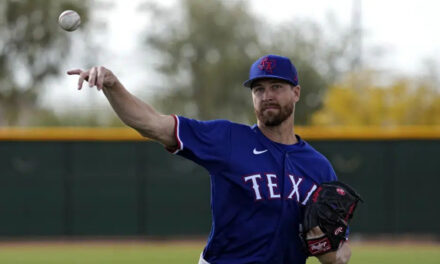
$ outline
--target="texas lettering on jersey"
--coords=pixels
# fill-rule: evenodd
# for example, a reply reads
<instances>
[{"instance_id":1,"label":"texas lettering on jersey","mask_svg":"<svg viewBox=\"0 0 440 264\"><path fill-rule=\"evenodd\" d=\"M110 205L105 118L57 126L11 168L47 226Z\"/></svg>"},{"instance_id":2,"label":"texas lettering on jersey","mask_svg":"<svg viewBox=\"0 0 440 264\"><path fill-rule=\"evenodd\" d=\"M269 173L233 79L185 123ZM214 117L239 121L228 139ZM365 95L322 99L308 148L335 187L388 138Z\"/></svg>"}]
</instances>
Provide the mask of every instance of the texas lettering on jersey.
<instances>
[{"instance_id":1,"label":"texas lettering on jersey","mask_svg":"<svg viewBox=\"0 0 440 264\"><path fill-rule=\"evenodd\" d=\"M281 199L282 195L279 190L278 181L278 175L270 173L265 174L255 174L243 177L244 183L250 183L254 192L255 197L255 201L258 201L266 199ZM284 195L285 199L290 200L294 200L300 204L305 205L314 191L317 189L317 185L313 184L311 188L309 187L304 193L304 188L300 188L304 178L288 174L288 176L291 188L289 193ZM261 188L267 188L268 197L264 197Z\"/></svg>"}]
</instances>

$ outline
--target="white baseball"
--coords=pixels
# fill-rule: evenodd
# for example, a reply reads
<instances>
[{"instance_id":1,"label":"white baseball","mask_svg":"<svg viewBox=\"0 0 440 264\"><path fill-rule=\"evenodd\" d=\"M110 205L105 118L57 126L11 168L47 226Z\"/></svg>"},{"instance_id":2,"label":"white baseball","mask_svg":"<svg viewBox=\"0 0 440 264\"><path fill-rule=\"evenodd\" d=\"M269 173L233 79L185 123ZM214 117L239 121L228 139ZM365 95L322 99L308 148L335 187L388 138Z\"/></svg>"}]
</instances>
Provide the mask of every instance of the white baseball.
<instances>
[{"instance_id":1,"label":"white baseball","mask_svg":"<svg viewBox=\"0 0 440 264\"><path fill-rule=\"evenodd\" d=\"M63 12L62 12L60 16L58 21L60 26L65 30L71 32L69 31L73 31L77 29L81 23L81 19L78 13L72 10L67 10Z\"/></svg>"}]
</instances>

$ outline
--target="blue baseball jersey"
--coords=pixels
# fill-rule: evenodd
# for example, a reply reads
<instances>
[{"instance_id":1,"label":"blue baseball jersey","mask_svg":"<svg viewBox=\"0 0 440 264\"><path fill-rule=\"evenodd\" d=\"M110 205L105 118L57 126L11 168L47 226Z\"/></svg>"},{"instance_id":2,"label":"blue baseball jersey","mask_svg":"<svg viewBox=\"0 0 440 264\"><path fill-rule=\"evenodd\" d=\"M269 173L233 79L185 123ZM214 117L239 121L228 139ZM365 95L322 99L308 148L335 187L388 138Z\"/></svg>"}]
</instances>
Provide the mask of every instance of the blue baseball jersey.
<instances>
[{"instance_id":1,"label":"blue baseball jersey","mask_svg":"<svg viewBox=\"0 0 440 264\"><path fill-rule=\"evenodd\" d=\"M304 206L320 183L336 180L335 172L327 159L297 135L298 143L293 145L286 145L274 142L265 137L256 125L249 126L224 120L202 121L174 116L176 123L175 132L179 147L174 153L191 160L208 170L211 177L211 194L212 228L207 244L203 252L203 259L212 264L244 264L248 263L293 264L305 264L306 258L299 236L299 225L303 217Z\"/></svg>"}]
</instances>

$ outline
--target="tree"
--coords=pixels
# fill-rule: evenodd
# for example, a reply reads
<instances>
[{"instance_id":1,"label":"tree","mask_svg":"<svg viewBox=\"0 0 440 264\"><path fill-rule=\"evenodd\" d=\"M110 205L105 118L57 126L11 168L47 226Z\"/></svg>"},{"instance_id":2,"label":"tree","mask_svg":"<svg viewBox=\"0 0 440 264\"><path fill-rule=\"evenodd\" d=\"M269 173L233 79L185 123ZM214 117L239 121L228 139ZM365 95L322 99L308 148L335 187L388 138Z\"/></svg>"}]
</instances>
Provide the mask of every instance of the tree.
<instances>
[{"instance_id":1,"label":"tree","mask_svg":"<svg viewBox=\"0 0 440 264\"><path fill-rule=\"evenodd\" d=\"M88 0L69 1L65 0L25 0L21 1L8 0L0 2L0 125L21 125L28 124L32 118L36 118L38 113L43 114L48 111L38 108L38 97L44 87L44 82L49 78L60 73L59 65L69 50L70 44L68 35L60 29L57 23L58 16L63 10L74 9L80 13L84 22L88 20Z\"/></svg>"},{"instance_id":2,"label":"tree","mask_svg":"<svg viewBox=\"0 0 440 264\"><path fill-rule=\"evenodd\" d=\"M244 89L241 85L248 73L248 68L255 56L253 50L259 50L255 25L256 21L246 12L246 8L243 2L227 3L223 1L183 0L182 5L182 21L172 21L171 11L155 12L155 19L156 25L162 25L157 32L150 33L147 43L160 52L163 62L158 69L166 77L167 89L161 98L156 99L158 107L167 111L183 114L204 119L223 117L231 117L235 120L248 120L252 112L249 90Z\"/></svg>"},{"instance_id":3,"label":"tree","mask_svg":"<svg viewBox=\"0 0 440 264\"><path fill-rule=\"evenodd\" d=\"M387 126L410 125L440 125L440 92L437 88L436 84L415 79L402 78L395 80L389 85L380 86L375 84L379 78L372 72L364 72L349 76L343 81L330 87L322 109L314 114L312 119L314 125L335 126ZM358 84L357 90L353 87L354 82Z\"/></svg>"},{"instance_id":4,"label":"tree","mask_svg":"<svg viewBox=\"0 0 440 264\"><path fill-rule=\"evenodd\" d=\"M249 13L246 1L196 0L182 0L181 7L168 10L154 9L154 19L156 31L148 33L147 45L158 51L161 62L158 70L164 77L167 87L162 87L163 93L155 102L158 108L164 111L182 114L201 119L226 118L234 121L251 123L255 122L250 92L241 85L248 75L250 65L259 57L265 54L278 54L290 57L298 68L303 100L298 106L296 116L296 124L307 124L313 112L319 109L323 92L328 85L339 73L335 63L341 59L346 47L346 37L341 37L337 42L337 46L332 46L317 25L311 22L289 23L279 29L271 28ZM182 13L176 14L174 10L181 10Z\"/></svg>"},{"instance_id":5,"label":"tree","mask_svg":"<svg viewBox=\"0 0 440 264\"><path fill-rule=\"evenodd\" d=\"M350 71L350 44L352 40L352 33L343 28L330 16L327 20L326 30L322 27L313 22L305 20L296 20L267 31L271 33L266 38L272 40L266 44L266 51L278 53L292 58L298 70L299 80L301 87L301 98L296 108L295 119L295 124L305 125L310 124L312 115L322 107L322 102L327 90L328 86L332 84L337 80L345 73ZM327 36L326 32L332 32Z\"/></svg>"}]
</instances>

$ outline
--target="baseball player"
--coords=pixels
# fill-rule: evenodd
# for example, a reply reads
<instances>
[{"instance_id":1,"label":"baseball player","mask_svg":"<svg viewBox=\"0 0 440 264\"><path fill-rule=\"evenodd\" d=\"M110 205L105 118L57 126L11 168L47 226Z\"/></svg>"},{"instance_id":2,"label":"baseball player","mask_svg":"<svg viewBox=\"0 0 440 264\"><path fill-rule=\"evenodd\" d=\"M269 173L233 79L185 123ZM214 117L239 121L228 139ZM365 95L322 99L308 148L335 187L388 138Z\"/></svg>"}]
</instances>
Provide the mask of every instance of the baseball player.
<instances>
[{"instance_id":1,"label":"baseball player","mask_svg":"<svg viewBox=\"0 0 440 264\"><path fill-rule=\"evenodd\" d=\"M111 71L103 67L94 67L86 71L78 70L67 71L69 75L79 75L78 90L82 87L84 80L88 81L90 87L96 86L98 90L102 90L116 113L123 122L144 136L160 142L171 152L189 159L203 167L209 172L211 179L211 194L212 228L207 244L200 257L199 264L241 264L254 263L277 264L304 264L307 258L299 234L299 227L302 220L305 206L320 183L336 180L336 176L329 161L294 132L294 118L295 106L300 98L300 88L296 68L288 58L274 55L268 55L258 59L251 67L249 79L243 84L250 90L257 119L257 124L252 126L234 123L226 120L200 121L181 116L160 114L150 106L128 92ZM346 242L337 250L317 256L322 263L347 263L351 253ZM307 234L312 237L322 235L321 230L317 226Z\"/></svg>"}]
</instances>

